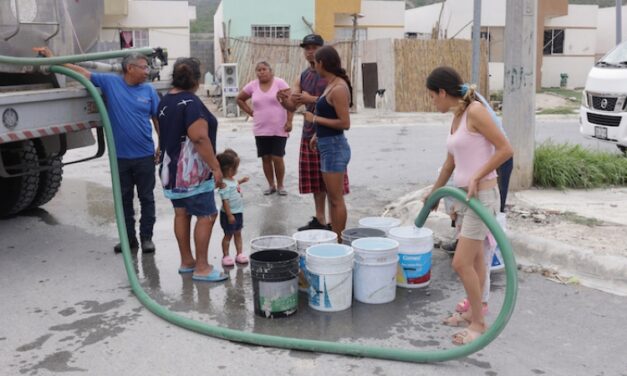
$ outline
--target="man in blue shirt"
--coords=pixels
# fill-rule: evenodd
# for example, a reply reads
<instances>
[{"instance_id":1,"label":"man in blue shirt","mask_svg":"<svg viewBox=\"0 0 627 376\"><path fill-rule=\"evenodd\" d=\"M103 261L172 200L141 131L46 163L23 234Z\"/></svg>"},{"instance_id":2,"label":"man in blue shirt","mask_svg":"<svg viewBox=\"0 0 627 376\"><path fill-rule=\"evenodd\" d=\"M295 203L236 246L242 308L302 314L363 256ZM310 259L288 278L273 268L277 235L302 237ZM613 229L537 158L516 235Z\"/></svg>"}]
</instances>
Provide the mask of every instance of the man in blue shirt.
<instances>
[{"instance_id":1,"label":"man in blue shirt","mask_svg":"<svg viewBox=\"0 0 627 376\"><path fill-rule=\"evenodd\" d=\"M140 239L143 253L153 253L156 247L152 241L153 229L156 218L154 197L155 177L155 162L158 156L152 137L151 117L155 128L158 133L157 114L159 98L154 87L146 82L150 70L147 57L140 54L130 54L122 60L123 76L113 74L93 73L86 69L73 64L66 64L65 66L83 75L101 90L104 96L112 126L118 162L125 220L131 248L136 250L139 246L136 236L133 201L136 186L141 209L140 228ZM34 50L47 57L53 56L49 48L35 48ZM117 244L114 248L115 253L121 252L121 245Z\"/></svg>"}]
</instances>

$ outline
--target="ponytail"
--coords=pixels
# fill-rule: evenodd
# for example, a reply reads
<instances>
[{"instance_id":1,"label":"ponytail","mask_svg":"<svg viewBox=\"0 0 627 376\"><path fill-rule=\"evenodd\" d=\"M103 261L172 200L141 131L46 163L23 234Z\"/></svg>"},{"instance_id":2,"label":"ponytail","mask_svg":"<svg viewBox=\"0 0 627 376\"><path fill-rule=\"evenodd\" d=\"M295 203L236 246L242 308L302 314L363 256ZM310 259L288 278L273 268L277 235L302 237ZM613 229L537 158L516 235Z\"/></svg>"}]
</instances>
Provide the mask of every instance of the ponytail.
<instances>
[{"instance_id":1,"label":"ponytail","mask_svg":"<svg viewBox=\"0 0 627 376\"><path fill-rule=\"evenodd\" d=\"M335 72L331 72L345 81L348 87L349 93L350 94L349 101L349 107L353 107L353 88L349 78L345 69L341 68Z\"/></svg>"},{"instance_id":2,"label":"ponytail","mask_svg":"<svg viewBox=\"0 0 627 376\"><path fill-rule=\"evenodd\" d=\"M459 101L460 104L455 113L456 116L463 114L471 103L476 100L476 85L472 84L471 86L465 83L460 86L459 91L461 95L461 99Z\"/></svg>"}]
</instances>

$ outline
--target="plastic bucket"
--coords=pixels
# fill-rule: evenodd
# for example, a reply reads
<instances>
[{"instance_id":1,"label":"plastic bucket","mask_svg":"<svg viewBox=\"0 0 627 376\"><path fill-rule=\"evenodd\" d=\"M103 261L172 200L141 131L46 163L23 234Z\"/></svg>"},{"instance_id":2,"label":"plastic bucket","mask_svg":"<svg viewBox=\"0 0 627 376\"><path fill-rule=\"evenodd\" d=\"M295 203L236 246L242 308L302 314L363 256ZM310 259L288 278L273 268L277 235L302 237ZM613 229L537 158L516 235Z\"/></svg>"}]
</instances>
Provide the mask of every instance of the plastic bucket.
<instances>
[{"instance_id":1,"label":"plastic bucket","mask_svg":"<svg viewBox=\"0 0 627 376\"><path fill-rule=\"evenodd\" d=\"M418 228L414 226L404 226L391 229L387 237L399 241L399 257L397 279L397 286L408 288L418 288L427 286L430 282L433 241L433 232L427 228Z\"/></svg>"},{"instance_id":2,"label":"plastic bucket","mask_svg":"<svg viewBox=\"0 0 627 376\"><path fill-rule=\"evenodd\" d=\"M263 236L252 239L250 242L251 253L264 250L288 250L297 251L296 242L293 238L288 236L274 235L267 236Z\"/></svg>"},{"instance_id":3,"label":"plastic bucket","mask_svg":"<svg viewBox=\"0 0 627 376\"><path fill-rule=\"evenodd\" d=\"M353 271L354 252L352 248L348 246L339 244L321 244L309 247L306 251L306 257L307 275L309 283L309 306L313 309L320 311L333 312L348 309L352 303L352 293Z\"/></svg>"},{"instance_id":4,"label":"plastic bucket","mask_svg":"<svg viewBox=\"0 0 627 376\"><path fill-rule=\"evenodd\" d=\"M359 220L359 226L367 228L374 228L382 230L386 232L386 234L390 232L388 231L393 228L401 225L401 220L396 218L390 217L366 217Z\"/></svg>"},{"instance_id":5,"label":"plastic bucket","mask_svg":"<svg viewBox=\"0 0 627 376\"><path fill-rule=\"evenodd\" d=\"M351 245L353 241L361 238L376 237L385 237L387 233L383 230L374 228L359 227L355 228L346 229L342 232L341 236L342 240L342 244Z\"/></svg>"},{"instance_id":6,"label":"plastic bucket","mask_svg":"<svg viewBox=\"0 0 627 376\"><path fill-rule=\"evenodd\" d=\"M276 318L289 316L297 312L298 302L298 252L287 250L263 250L250 254L251 273L253 285L254 301L254 312L259 316L269 318Z\"/></svg>"},{"instance_id":7,"label":"plastic bucket","mask_svg":"<svg viewBox=\"0 0 627 376\"><path fill-rule=\"evenodd\" d=\"M314 245L321 244L337 244L337 234L334 232L326 230L305 230L294 233L292 237L296 242L297 250L300 255L300 266L299 289L304 292L308 292L307 270L305 263L305 253L308 248Z\"/></svg>"},{"instance_id":8,"label":"plastic bucket","mask_svg":"<svg viewBox=\"0 0 627 376\"><path fill-rule=\"evenodd\" d=\"M362 303L377 304L387 303L394 300L396 295L396 282L399 242L393 239L378 237L364 238L355 240L352 244L355 254L355 264L353 276L354 290L354 298Z\"/></svg>"},{"instance_id":9,"label":"plastic bucket","mask_svg":"<svg viewBox=\"0 0 627 376\"><path fill-rule=\"evenodd\" d=\"M496 271L500 271L504 270L504 263L500 249L499 245L497 243L490 267L490 272ZM496 220L504 231L507 232L507 228L506 215L505 213L498 213L496 216Z\"/></svg>"}]
</instances>

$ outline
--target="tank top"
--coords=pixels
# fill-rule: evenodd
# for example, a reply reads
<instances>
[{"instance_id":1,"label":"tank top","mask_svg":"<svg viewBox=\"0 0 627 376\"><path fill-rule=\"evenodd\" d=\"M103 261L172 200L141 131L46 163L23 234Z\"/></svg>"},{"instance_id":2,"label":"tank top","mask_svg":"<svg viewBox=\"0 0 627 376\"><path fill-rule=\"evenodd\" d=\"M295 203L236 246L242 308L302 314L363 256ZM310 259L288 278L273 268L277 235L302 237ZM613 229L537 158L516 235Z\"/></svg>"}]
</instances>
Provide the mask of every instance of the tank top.
<instances>
[{"instance_id":1,"label":"tank top","mask_svg":"<svg viewBox=\"0 0 627 376\"><path fill-rule=\"evenodd\" d=\"M334 107L330 105L326 99L326 95L320 97L316 103L315 110L315 115L330 119L338 119L338 117ZM325 137L329 137L343 134L345 132L342 130L334 129L323 125L318 123L317 125L316 134L318 138Z\"/></svg>"},{"instance_id":2,"label":"tank top","mask_svg":"<svg viewBox=\"0 0 627 376\"><path fill-rule=\"evenodd\" d=\"M448 151L453 157L455 164L453 183L458 187L468 187L470 179L478 170L482 168L495 153L494 145L490 142L480 133L468 131L467 120L468 108L462 115L458 129L453 133L448 135L446 144ZM481 181L494 179L497 175L495 169L481 179Z\"/></svg>"}]
</instances>

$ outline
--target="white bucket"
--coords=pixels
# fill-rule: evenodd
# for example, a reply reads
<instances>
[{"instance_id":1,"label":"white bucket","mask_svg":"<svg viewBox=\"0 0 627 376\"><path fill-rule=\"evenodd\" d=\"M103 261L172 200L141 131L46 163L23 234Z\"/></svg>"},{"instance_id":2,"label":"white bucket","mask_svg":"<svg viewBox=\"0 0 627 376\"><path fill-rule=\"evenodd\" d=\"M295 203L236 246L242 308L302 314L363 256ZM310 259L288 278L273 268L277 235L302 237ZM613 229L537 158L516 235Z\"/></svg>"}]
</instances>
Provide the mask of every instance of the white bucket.
<instances>
[{"instance_id":1,"label":"white bucket","mask_svg":"<svg viewBox=\"0 0 627 376\"><path fill-rule=\"evenodd\" d=\"M306 251L306 260L307 276L309 283L309 306L314 309L320 311L333 312L348 309L352 303L352 281L354 253L353 249L349 246L338 244L322 244L309 247Z\"/></svg>"},{"instance_id":2,"label":"white bucket","mask_svg":"<svg viewBox=\"0 0 627 376\"><path fill-rule=\"evenodd\" d=\"M296 241L292 237L280 235L271 235L267 236L262 236L254 238L250 242L251 254L258 251L267 250L289 250L296 251Z\"/></svg>"},{"instance_id":3,"label":"white bucket","mask_svg":"<svg viewBox=\"0 0 627 376\"><path fill-rule=\"evenodd\" d=\"M359 226L362 227L373 228L380 229L388 233L390 229L400 226L401 220L396 218L390 217L366 217L359 220Z\"/></svg>"},{"instance_id":4,"label":"white bucket","mask_svg":"<svg viewBox=\"0 0 627 376\"><path fill-rule=\"evenodd\" d=\"M354 293L355 299L363 303L376 304L388 303L394 300L396 295L396 280L399 244L397 240L377 237L365 238L358 239L352 242L352 246L355 252L355 267L353 275Z\"/></svg>"},{"instance_id":5,"label":"white bucket","mask_svg":"<svg viewBox=\"0 0 627 376\"><path fill-rule=\"evenodd\" d=\"M388 237L399 242L399 257L397 279L397 286L408 288L418 288L427 286L430 282L433 241L433 232L429 229L424 227L420 228L413 226L404 226L391 229L388 235Z\"/></svg>"},{"instance_id":6,"label":"white bucket","mask_svg":"<svg viewBox=\"0 0 627 376\"><path fill-rule=\"evenodd\" d=\"M502 271L504 268L504 264L503 259L499 245L497 243L493 258L490 267L490 272L498 271ZM499 224L505 233L507 230L506 213L497 213L496 219Z\"/></svg>"},{"instance_id":7,"label":"white bucket","mask_svg":"<svg viewBox=\"0 0 627 376\"><path fill-rule=\"evenodd\" d=\"M307 249L313 245L322 244L337 244L337 233L327 230L320 230L316 229L314 230L307 230L296 232L292 237L296 242L297 250L300 256L300 262L299 291L308 292L307 272L305 262L305 254Z\"/></svg>"}]
</instances>

